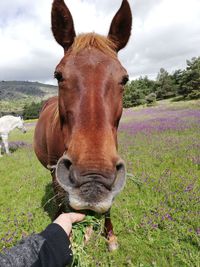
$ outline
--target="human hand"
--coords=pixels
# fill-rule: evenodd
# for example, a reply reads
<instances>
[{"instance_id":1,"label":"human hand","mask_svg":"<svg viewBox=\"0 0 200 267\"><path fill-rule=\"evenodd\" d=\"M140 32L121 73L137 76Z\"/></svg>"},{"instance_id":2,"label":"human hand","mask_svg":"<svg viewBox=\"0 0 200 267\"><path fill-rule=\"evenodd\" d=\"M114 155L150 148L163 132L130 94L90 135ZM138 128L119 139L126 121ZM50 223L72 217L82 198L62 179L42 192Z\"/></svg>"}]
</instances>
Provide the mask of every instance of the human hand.
<instances>
[{"instance_id":1,"label":"human hand","mask_svg":"<svg viewBox=\"0 0 200 267\"><path fill-rule=\"evenodd\" d=\"M63 230L67 233L68 237L72 229L72 225L73 223L82 221L85 217L85 215L80 213L64 213L58 216L58 218L52 223L56 223L62 227L63 229Z\"/></svg>"}]
</instances>

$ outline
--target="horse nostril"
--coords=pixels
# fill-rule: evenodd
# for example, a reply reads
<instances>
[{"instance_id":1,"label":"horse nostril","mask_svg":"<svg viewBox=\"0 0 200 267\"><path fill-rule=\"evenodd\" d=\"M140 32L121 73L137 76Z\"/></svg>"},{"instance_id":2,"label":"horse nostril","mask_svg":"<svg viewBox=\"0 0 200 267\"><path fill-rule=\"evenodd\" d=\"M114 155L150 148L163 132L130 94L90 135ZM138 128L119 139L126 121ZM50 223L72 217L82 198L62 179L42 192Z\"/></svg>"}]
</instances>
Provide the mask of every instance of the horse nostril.
<instances>
[{"instance_id":1,"label":"horse nostril","mask_svg":"<svg viewBox=\"0 0 200 267\"><path fill-rule=\"evenodd\" d=\"M67 170L70 170L70 168L72 164L72 163L69 159L65 159L64 158L63 163Z\"/></svg>"},{"instance_id":2,"label":"horse nostril","mask_svg":"<svg viewBox=\"0 0 200 267\"><path fill-rule=\"evenodd\" d=\"M72 163L70 159L65 155L64 156L60 158L57 164L56 169L56 177L61 186L65 189L65 188L73 183L74 176L73 175Z\"/></svg>"},{"instance_id":3,"label":"horse nostril","mask_svg":"<svg viewBox=\"0 0 200 267\"><path fill-rule=\"evenodd\" d=\"M117 162L116 167L116 178L114 183L113 190L114 190L116 194L120 192L123 188L125 184L126 178L126 170L124 161L121 159Z\"/></svg>"},{"instance_id":4,"label":"horse nostril","mask_svg":"<svg viewBox=\"0 0 200 267\"><path fill-rule=\"evenodd\" d=\"M125 168L125 165L123 161L121 160L120 159L116 165L116 167L117 173L124 172Z\"/></svg>"},{"instance_id":5,"label":"horse nostril","mask_svg":"<svg viewBox=\"0 0 200 267\"><path fill-rule=\"evenodd\" d=\"M73 184L75 182L74 171L73 173L72 163L69 159L65 159L63 160L64 168L65 166L67 173L68 171L68 177L69 181Z\"/></svg>"}]
</instances>

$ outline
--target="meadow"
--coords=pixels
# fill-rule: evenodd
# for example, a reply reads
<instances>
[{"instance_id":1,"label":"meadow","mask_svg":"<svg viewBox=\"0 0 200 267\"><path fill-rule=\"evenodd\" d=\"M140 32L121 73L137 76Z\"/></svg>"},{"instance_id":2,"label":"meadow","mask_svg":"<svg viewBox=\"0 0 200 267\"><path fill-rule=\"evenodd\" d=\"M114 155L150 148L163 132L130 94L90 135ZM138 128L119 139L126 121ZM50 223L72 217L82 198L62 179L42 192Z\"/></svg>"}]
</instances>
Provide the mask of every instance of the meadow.
<instances>
[{"instance_id":1,"label":"meadow","mask_svg":"<svg viewBox=\"0 0 200 267\"><path fill-rule=\"evenodd\" d=\"M86 246L79 251L78 259L74 266L86 266L119 267L123 266L146 267L174 267L178 266L199 267L200 263L200 122L200 101L195 101L174 103L167 101L163 101L154 107L144 107L125 109L119 128L119 150L121 157L125 160L127 168L127 181L124 189L114 202L112 209L112 219L119 243L119 249L113 253L108 252L106 243L101 231L102 227L97 227L92 237ZM34 125L29 123L27 135L16 130L10 135L11 144L14 150L11 156L5 156L0 159L0 251L11 247L28 234L41 232L51 221L51 217L55 210L50 174L41 166L33 152L32 145ZM84 231L82 228L77 231Z\"/></svg>"}]
</instances>

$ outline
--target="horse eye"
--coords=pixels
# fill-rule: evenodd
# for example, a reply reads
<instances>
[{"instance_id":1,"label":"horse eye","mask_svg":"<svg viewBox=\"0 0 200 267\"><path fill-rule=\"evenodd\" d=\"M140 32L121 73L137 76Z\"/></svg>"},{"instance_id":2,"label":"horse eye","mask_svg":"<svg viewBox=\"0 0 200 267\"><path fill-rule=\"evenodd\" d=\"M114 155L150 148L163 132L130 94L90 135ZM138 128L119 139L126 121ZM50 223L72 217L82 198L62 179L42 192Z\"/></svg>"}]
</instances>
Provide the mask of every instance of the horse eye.
<instances>
[{"instance_id":1,"label":"horse eye","mask_svg":"<svg viewBox=\"0 0 200 267\"><path fill-rule=\"evenodd\" d=\"M61 72L55 71L54 74L54 78L56 78L58 82L59 82L63 81L63 77Z\"/></svg>"},{"instance_id":2,"label":"horse eye","mask_svg":"<svg viewBox=\"0 0 200 267\"><path fill-rule=\"evenodd\" d=\"M129 80L129 76L127 75L123 77L120 83L120 84L124 86L125 84L126 86L126 84Z\"/></svg>"}]
</instances>

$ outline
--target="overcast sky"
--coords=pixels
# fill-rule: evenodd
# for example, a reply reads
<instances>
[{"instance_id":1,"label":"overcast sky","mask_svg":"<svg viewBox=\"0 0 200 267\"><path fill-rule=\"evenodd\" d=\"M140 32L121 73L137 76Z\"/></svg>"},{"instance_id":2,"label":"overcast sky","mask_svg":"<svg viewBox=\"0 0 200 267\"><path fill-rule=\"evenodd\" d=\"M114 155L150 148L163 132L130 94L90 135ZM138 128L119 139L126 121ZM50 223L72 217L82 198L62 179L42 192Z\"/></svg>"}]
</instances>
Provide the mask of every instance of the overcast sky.
<instances>
[{"instance_id":1,"label":"overcast sky","mask_svg":"<svg viewBox=\"0 0 200 267\"><path fill-rule=\"evenodd\" d=\"M190 59L195 56L200 56L200 0L129 0L133 14L133 26L131 38L126 48L118 54L122 63L127 69L131 78L147 75L151 78L155 78L160 68L163 67L170 72L176 69L185 68L186 59ZM53 79L53 75L55 67L63 55L63 49L57 44L52 35L50 28L50 13L52 0L0 0L0 80L24 80L37 81L49 83L56 83ZM65 0L73 16L76 32L77 33L94 31L103 34L107 34L112 19L121 4L121 0Z\"/></svg>"}]
</instances>

